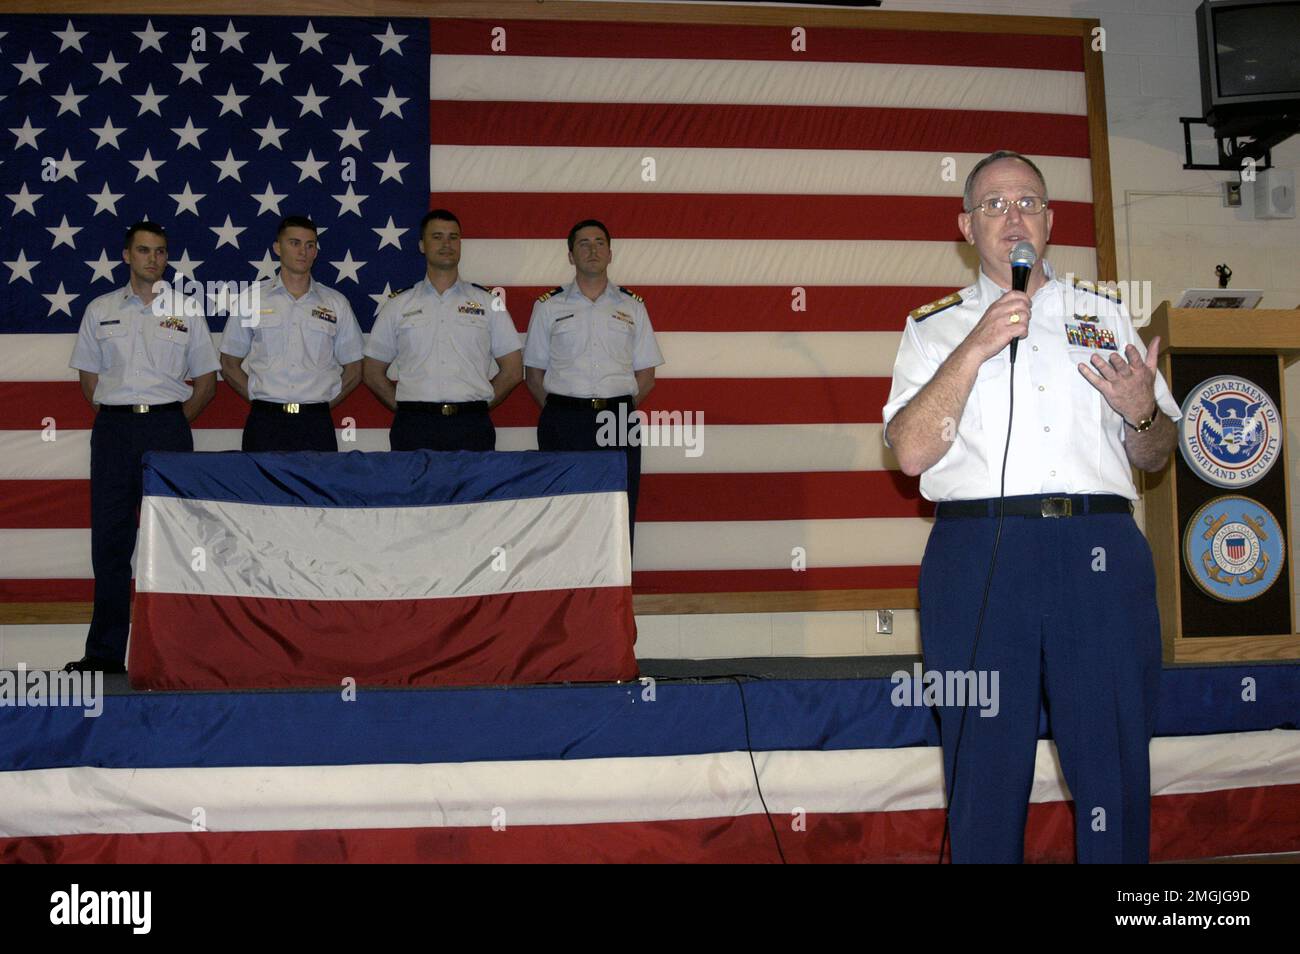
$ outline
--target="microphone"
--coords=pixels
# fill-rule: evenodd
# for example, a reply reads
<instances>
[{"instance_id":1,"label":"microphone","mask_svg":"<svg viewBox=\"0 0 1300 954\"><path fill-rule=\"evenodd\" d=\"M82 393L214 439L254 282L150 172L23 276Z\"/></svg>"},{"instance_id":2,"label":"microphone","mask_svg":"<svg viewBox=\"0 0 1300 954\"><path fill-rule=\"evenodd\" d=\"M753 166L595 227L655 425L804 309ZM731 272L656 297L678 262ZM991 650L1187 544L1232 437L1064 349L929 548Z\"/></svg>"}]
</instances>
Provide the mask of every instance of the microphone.
<instances>
[{"instance_id":1,"label":"microphone","mask_svg":"<svg viewBox=\"0 0 1300 954\"><path fill-rule=\"evenodd\" d=\"M1037 259L1037 254L1032 244L1027 241L1021 241L1012 248L1009 256L1012 273L1012 290L1017 291L1026 291L1030 273ZM1019 338L1014 338L1010 343L1010 363L1015 363Z\"/></svg>"}]
</instances>

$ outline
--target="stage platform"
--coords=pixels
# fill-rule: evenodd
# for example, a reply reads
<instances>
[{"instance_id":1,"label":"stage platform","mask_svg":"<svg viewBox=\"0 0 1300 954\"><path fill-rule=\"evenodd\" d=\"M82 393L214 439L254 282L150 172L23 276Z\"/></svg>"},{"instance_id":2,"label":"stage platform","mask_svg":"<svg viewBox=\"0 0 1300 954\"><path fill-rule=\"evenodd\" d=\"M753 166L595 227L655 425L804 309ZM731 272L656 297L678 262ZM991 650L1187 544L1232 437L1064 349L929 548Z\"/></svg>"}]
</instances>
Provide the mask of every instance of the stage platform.
<instances>
[{"instance_id":1,"label":"stage platform","mask_svg":"<svg viewBox=\"0 0 1300 954\"><path fill-rule=\"evenodd\" d=\"M253 692L132 692L122 677L108 677L98 718L71 707L0 706L0 861L557 861L934 862L942 828L942 787L936 722L929 708L898 705L892 672L911 672L917 656L823 659L641 660L642 681L619 684L426 689L284 690ZM1153 861L1300 851L1300 666L1291 663L1168 667L1162 676L1160 716L1153 748ZM1027 837L1027 859L1052 862L1072 861L1072 811L1044 716Z\"/></svg>"}]
</instances>

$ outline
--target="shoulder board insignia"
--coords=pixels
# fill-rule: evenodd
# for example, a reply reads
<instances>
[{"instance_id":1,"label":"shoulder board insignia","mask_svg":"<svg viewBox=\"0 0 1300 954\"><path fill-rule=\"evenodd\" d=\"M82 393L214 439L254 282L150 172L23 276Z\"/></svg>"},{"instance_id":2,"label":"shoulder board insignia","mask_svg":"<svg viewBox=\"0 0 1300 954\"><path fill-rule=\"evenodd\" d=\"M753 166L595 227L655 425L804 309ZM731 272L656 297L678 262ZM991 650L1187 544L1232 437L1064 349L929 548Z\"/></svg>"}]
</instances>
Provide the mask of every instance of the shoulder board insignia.
<instances>
[{"instance_id":1,"label":"shoulder board insignia","mask_svg":"<svg viewBox=\"0 0 1300 954\"><path fill-rule=\"evenodd\" d=\"M492 293L492 289L488 287L481 284L471 282L471 285L474 287L489 293L490 294Z\"/></svg>"},{"instance_id":2,"label":"shoulder board insignia","mask_svg":"<svg viewBox=\"0 0 1300 954\"><path fill-rule=\"evenodd\" d=\"M631 290L623 286L619 286L619 290L632 298L637 302L644 303L644 298Z\"/></svg>"},{"instance_id":3,"label":"shoulder board insignia","mask_svg":"<svg viewBox=\"0 0 1300 954\"><path fill-rule=\"evenodd\" d=\"M909 313L909 317L918 322L922 321L932 315L960 303L962 299L960 292L955 292L945 297L922 306Z\"/></svg>"},{"instance_id":4,"label":"shoulder board insignia","mask_svg":"<svg viewBox=\"0 0 1300 954\"><path fill-rule=\"evenodd\" d=\"M542 302L546 301L551 297L563 291L563 286L558 286L537 297L537 301Z\"/></svg>"},{"instance_id":5,"label":"shoulder board insignia","mask_svg":"<svg viewBox=\"0 0 1300 954\"><path fill-rule=\"evenodd\" d=\"M1071 276L1071 284L1079 291L1095 295L1118 304L1122 303L1118 290L1104 285L1100 285Z\"/></svg>"},{"instance_id":6,"label":"shoulder board insignia","mask_svg":"<svg viewBox=\"0 0 1300 954\"><path fill-rule=\"evenodd\" d=\"M390 299L394 298L403 293L410 290L413 286L407 286L407 287L396 289L390 292L388 296Z\"/></svg>"}]
</instances>

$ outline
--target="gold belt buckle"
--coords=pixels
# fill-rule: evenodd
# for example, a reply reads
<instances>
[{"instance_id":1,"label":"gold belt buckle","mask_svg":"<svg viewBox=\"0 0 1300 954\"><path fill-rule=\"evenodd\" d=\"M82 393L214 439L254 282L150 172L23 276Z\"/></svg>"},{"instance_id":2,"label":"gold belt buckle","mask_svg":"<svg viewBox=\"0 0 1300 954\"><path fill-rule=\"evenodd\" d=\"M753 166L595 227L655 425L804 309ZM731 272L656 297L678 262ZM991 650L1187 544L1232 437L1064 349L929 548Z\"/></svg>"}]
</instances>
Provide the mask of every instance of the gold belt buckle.
<instances>
[{"instance_id":1,"label":"gold belt buckle","mask_svg":"<svg viewBox=\"0 0 1300 954\"><path fill-rule=\"evenodd\" d=\"M289 403L284 405L284 411L289 414L298 414L300 411L300 403Z\"/></svg>"},{"instance_id":2,"label":"gold belt buckle","mask_svg":"<svg viewBox=\"0 0 1300 954\"><path fill-rule=\"evenodd\" d=\"M440 407L440 413L444 416L453 416L458 412L458 408L451 404L442 404Z\"/></svg>"},{"instance_id":3,"label":"gold belt buckle","mask_svg":"<svg viewBox=\"0 0 1300 954\"><path fill-rule=\"evenodd\" d=\"M1072 500L1067 497L1047 497L1040 500L1040 512L1042 517L1047 518L1072 517Z\"/></svg>"},{"instance_id":4,"label":"gold belt buckle","mask_svg":"<svg viewBox=\"0 0 1300 954\"><path fill-rule=\"evenodd\" d=\"M147 404L137 404L131 406L132 412L138 414L146 414L150 412L151 406Z\"/></svg>"},{"instance_id":5,"label":"gold belt buckle","mask_svg":"<svg viewBox=\"0 0 1300 954\"><path fill-rule=\"evenodd\" d=\"M592 407L596 410L603 410L607 407L608 401L607 399L592 399Z\"/></svg>"}]
</instances>

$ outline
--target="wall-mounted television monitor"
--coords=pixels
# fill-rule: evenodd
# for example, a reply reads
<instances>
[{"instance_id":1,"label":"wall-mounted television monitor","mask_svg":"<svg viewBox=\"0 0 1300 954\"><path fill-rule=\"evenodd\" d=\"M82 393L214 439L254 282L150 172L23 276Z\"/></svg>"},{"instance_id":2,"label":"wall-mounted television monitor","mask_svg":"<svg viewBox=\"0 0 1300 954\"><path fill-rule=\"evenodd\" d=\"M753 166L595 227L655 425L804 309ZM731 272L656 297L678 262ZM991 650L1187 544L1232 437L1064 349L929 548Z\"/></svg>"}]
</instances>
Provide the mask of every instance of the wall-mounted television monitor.
<instances>
[{"instance_id":1,"label":"wall-mounted television monitor","mask_svg":"<svg viewBox=\"0 0 1300 954\"><path fill-rule=\"evenodd\" d=\"M1196 12L1201 73L1203 116L1214 126L1249 117L1294 117L1300 114L1300 0L1206 0Z\"/></svg>"}]
</instances>

